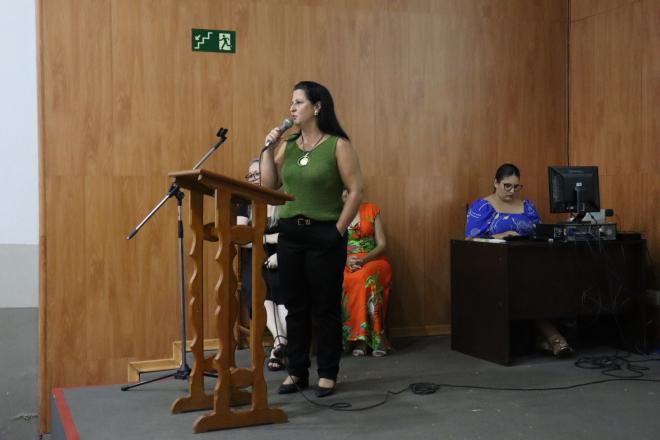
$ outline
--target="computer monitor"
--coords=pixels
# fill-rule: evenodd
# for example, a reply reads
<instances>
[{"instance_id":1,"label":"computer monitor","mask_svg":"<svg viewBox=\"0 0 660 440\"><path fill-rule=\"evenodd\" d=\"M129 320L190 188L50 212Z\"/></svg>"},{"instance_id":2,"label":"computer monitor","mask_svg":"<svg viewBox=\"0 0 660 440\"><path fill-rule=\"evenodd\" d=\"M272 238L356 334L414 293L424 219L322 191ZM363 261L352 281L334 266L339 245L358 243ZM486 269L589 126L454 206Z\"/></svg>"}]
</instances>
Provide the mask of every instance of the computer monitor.
<instances>
[{"instance_id":1,"label":"computer monitor","mask_svg":"<svg viewBox=\"0 0 660 440\"><path fill-rule=\"evenodd\" d=\"M600 211L598 169L596 166L549 166L548 171L549 175L550 213L577 213L575 221L580 221L587 212L596 212Z\"/></svg>"}]
</instances>

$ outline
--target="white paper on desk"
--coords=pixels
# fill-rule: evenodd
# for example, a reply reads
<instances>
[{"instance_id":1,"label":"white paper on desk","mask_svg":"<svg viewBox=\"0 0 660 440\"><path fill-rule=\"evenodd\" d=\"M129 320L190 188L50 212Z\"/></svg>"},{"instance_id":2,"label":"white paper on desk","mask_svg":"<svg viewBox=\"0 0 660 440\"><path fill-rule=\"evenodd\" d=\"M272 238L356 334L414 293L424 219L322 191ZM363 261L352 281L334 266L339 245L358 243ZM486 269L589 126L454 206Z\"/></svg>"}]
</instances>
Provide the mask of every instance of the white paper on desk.
<instances>
[{"instance_id":1,"label":"white paper on desk","mask_svg":"<svg viewBox=\"0 0 660 440\"><path fill-rule=\"evenodd\" d=\"M470 240L478 242L499 243L506 243L506 240L502 239L490 238L473 238Z\"/></svg>"}]
</instances>

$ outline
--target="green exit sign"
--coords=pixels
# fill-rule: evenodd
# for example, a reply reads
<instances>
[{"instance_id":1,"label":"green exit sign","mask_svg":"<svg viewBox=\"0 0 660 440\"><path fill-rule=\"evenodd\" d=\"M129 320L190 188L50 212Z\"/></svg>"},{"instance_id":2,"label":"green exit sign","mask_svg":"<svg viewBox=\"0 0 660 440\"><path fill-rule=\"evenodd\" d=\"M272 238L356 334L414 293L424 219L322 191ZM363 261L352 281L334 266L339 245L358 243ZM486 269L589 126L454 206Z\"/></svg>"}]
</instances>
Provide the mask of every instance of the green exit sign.
<instances>
[{"instance_id":1,"label":"green exit sign","mask_svg":"<svg viewBox=\"0 0 660 440\"><path fill-rule=\"evenodd\" d=\"M211 52L232 53L236 53L236 32L234 31L200 29L192 29L192 50L195 51Z\"/></svg>"}]
</instances>

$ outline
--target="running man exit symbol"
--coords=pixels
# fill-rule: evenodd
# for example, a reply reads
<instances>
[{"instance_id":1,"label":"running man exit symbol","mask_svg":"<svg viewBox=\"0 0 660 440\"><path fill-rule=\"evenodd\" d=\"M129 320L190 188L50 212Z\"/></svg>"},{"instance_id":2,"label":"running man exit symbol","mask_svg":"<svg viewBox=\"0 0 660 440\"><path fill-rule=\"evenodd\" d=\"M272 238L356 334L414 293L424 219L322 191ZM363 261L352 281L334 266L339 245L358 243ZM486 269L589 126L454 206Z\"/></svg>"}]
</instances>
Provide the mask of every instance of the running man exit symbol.
<instances>
[{"instance_id":1,"label":"running man exit symbol","mask_svg":"<svg viewBox=\"0 0 660 440\"><path fill-rule=\"evenodd\" d=\"M219 30L197 29L192 29L192 51L198 51L211 52L232 53L236 52L236 31Z\"/></svg>"}]
</instances>

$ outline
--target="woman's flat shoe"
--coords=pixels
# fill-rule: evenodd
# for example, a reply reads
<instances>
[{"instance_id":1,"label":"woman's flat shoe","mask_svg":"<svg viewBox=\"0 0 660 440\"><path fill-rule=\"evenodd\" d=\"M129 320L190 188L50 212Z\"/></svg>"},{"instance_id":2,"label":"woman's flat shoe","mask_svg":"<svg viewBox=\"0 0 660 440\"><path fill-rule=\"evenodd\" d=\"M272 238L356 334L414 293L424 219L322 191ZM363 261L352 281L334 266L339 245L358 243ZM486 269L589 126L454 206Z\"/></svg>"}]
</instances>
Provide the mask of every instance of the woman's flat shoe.
<instances>
[{"instance_id":1,"label":"woman's flat shoe","mask_svg":"<svg viewBox=\"0 0 660 440\"><path fill-rule=\"evenodd\" d=\"M336 386L329 387L325 387L317 386L315 393L318 398L321 398L329 396L333 394Z\"/></svg>"},{"instance_id":2,"label":"woman's flat shoe","mask_svg":"<svg viewBox=\"0 0 660 440\"><path fill-rule=\"evenodd\" d=\"M290 384L281 384L278 389L278 394L289 394L294 393L305 389L309 386L308 377L298 378L292 383Z\"/></svg>"},{"instance_id":3,"label":"woman's flat shoe","mask_svg":"<svg viewBox=\"0 0 660 440\"><path fill-rule=\"evenodd\" d=\"M319 383L316 388L315 393L317 397L321 398L329 396L333 394L335 390L336 384L336 380L333 380L325 378L320 378ZM323 383L329 382L333 384L327 388L321 385L322 381L327 381Z\"/></svg>"}]
</instances>

